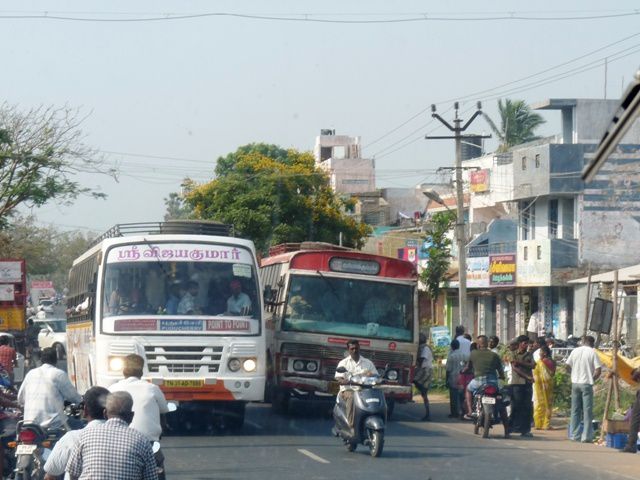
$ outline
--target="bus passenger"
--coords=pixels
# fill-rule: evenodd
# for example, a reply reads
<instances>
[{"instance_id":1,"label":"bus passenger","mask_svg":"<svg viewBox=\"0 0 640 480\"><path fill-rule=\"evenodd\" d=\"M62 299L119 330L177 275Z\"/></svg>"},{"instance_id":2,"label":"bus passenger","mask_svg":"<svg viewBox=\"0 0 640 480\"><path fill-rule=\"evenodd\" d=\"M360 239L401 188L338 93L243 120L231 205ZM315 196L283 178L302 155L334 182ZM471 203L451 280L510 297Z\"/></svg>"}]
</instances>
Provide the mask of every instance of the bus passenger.
<instances>
[{"instance_id":1,"label":"bus passenger","mask_svg":"<svg viewBox=\"0 0 640 480\"><path fill-rule=\"evenodd\" d=\"M199 313L199 309L196 308L196 300L199 290L199 286L197 282L193 281L189 281L187 284L187 289L180 301L177 308L177 314L195 314Z\"/></svg>"},{"instance_id":2,"label":"bus passenger","mask_svg":"<svg viewBox=\"0 0 640 480\"><path fill-rule=\"evenodd\" d=\"M178 283L175 283L170 286L169 291L169 296L166 303L165 308L166 314L173 315L177 314L179 302L180 302L180 287Z\"/></svg>"},{"instance_id":3,"label":"bus passenger","mask_svg":"<svg viewBox=\"0 0 640 480\"><path fill-rule=\"evenodd\" d=\"M226 314L235 316L248 315L251 310L251 301L248 295L242 291L242 287L241 282L237 279L235 279L230 282L230 287L232 295L228 298Z\"/></svg>"}]
</instances>

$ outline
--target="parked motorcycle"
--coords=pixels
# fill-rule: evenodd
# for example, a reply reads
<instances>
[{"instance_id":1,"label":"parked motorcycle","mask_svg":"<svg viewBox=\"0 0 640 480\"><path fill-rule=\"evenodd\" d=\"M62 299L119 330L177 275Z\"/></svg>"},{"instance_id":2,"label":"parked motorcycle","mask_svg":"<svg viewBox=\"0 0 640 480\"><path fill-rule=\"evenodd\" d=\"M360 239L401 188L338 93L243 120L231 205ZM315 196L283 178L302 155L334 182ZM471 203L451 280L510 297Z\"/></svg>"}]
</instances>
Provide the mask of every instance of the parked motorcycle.
<instances>
[{"instance_id":1,"label":"parked motorcycle","mask_svg":"<svg viewBox=\"0 0 640 480\"><path fill-rule=\"evenodd\" d=\"M333 410L335 425L332 430L334 436L342 438L347 450L351 452L356 450L358 444L363 444L369 448L371 456L379 457L383 451L385 423L387 415L387 406L383 392L375 387L383 383L383 375L366 376L362 375L350 375L348 379L348 390L353 396L353 428L350 424L346 401L339 394ZM343 366L337 369L337 373L348 373Z\"/></svg>"},{"instance_id":2,"label":"parked motorcycle","mask_svg":"<svg viewBox=\"0 0 640 480\"><path fill-rule=\"evenodd\" d=\"M81 428L83 423L79 418L83 408L79 405L71 404L65 408L65 427L48 428L32 422L19 421L17 425L17 436L15 442L9 442L9 447L15 448L15 459L14 480L41 480L44 476L44 465L55 443L71 428Z\"/></svg>"},{"instance_id":3,"label":"parked motorcycle","mask_svg":"<svg viewBox=\"0 0 640 480\"><path fill-rule=\"evenodd\" d=\"M490 429L498 423L502 423L504 428L504 437L508 439L509 433L509 424L507 412L507 407L510 403L510 399L506 390L501 390L496 385L488 384L484 384L474 393L473 413L475 418L474 427L474 434L479 434L479 429L483 429L482 438L488 438Z\"/></svg>"}]
</instances>

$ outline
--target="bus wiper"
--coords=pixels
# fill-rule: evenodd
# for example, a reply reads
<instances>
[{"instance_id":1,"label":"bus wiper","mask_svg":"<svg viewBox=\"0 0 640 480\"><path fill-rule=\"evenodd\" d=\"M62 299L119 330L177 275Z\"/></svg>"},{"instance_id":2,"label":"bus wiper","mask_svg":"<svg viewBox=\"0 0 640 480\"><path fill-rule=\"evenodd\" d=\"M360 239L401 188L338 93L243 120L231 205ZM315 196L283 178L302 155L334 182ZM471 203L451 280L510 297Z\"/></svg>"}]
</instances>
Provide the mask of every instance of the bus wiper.
<instances>
[{"instance_id":1,"label":"bus wiper","mask_svg":"<svg viewBox=\"0 0 640 480\"><path fill-rule=\"evenodd\" d=\"M329 287L329 288L336 299L340 299L339 298L338 294L334 286L330 280L319 270L316 270L316 272L325 282Z\"/></svg>"},{"instance_id":2,"label":"bus wiper","mask_svg":"<svg viewBox=\"0 0 640 480\"><path fill-rule=\"evenodd\" d=\"M156 257L157 261L157 265L160 269L165 277L165 278L169 279L170 277L169 273L166 270L163 265L163 262L161 262L159 257ZM143 240L146 245L153 250L154 248L158 248L152 242L143 237Z\"/></svg>"}]
</instances>

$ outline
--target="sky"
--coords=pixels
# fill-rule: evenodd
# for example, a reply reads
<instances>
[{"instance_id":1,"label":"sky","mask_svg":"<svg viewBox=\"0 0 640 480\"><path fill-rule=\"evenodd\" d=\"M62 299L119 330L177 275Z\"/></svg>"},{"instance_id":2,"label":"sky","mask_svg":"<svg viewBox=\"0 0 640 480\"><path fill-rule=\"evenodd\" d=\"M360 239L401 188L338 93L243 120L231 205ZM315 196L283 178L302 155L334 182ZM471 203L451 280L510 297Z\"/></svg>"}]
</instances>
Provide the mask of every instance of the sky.
<instances>
[{"instance_id":1,"label":"sky","mask_svg":"<svg viewBox=\"0 0 640 480\"><path fill-rule=\"evenodd\" d=\"M425 134L444 135L448 131L431 119L430 104L437 104L438 112L451 121L453 101L459 100L461 116L468 119L481 99L484 111L497 121L497 98L521 99L533 103L549 98L604 98L618 98L640 65L640 15L636 2L623 0L608 4L594 0L521 2L499 1L459 1L452 4L430 1L188 1L57 1L4 0L0 5L0 40L2 47L1 101L26 109L42 105L67 106L81 109L85 143L101 152L108 164L119 168L118 181L102 175L83 175L76 180L109 196L105 201L82 197L69 207L53 203L28 211L43 225L100 232L117 223L160 221L165 211L164 197L178 190L184 176L203 183L212 179L216 159L250 142L263 142L310 151L321 128L335 129L337 134L361 136L364 157L376 159L377 187L411 187L420 183L446 179L435 170L454 163L453 141L423 139ZM559 112L542 112L547 122L538 132L545 136L559 133ZM489 125L481 118L474 121L469 133L489 133ZM495 140L487 140L486 150L496 149Z\"/></svg>"}]
</instances>

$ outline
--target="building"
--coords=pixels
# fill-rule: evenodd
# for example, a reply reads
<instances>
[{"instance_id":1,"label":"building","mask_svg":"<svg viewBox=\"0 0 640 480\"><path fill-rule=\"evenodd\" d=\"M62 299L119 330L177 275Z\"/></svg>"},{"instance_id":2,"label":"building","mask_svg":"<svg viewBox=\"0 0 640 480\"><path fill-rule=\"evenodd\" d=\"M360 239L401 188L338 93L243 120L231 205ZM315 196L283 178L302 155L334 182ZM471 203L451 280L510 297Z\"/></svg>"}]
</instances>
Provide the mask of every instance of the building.
<instances>
[{"instance_id":1,"label":"building","mask_svg":"<svg viewBox=\"0 0 640 480\"><path fill-rule=\"evenodd\" d=\"M592 157L597 145L619 102L593 99L552 99L533 105L533 109L561 111L563 134L517 146L502 154L491 154L463 162L464 167L477 167L464 172L470 195L469 222L487 224L487 231L474 237L468 245L467 275L469 282L468 308L475 313L467 326L476 333L496 334L505 340L525 331L531 313L537 311L543 316L547 329L562 337L582 331L586 298L567 281L584 276L589 264L594 272L640 263L640 129L636 123L592 183L584 184L580 173Z\"/></svg>"},{"instance_id":2,"label":"building","mask_svg":"<svg viewBox=\"0 0 640 480\"><path fill-rule=\"evenodd\" d=\"M373 159L366 159L361 157L361 150L360 137L354 137L343 135L336 135L334 130L322 129L320 135L315 138L314 154L316 165L328 172L332 189L337 193L348 195L375 191L375 163Z\"/></svg>"}]
</instances>

